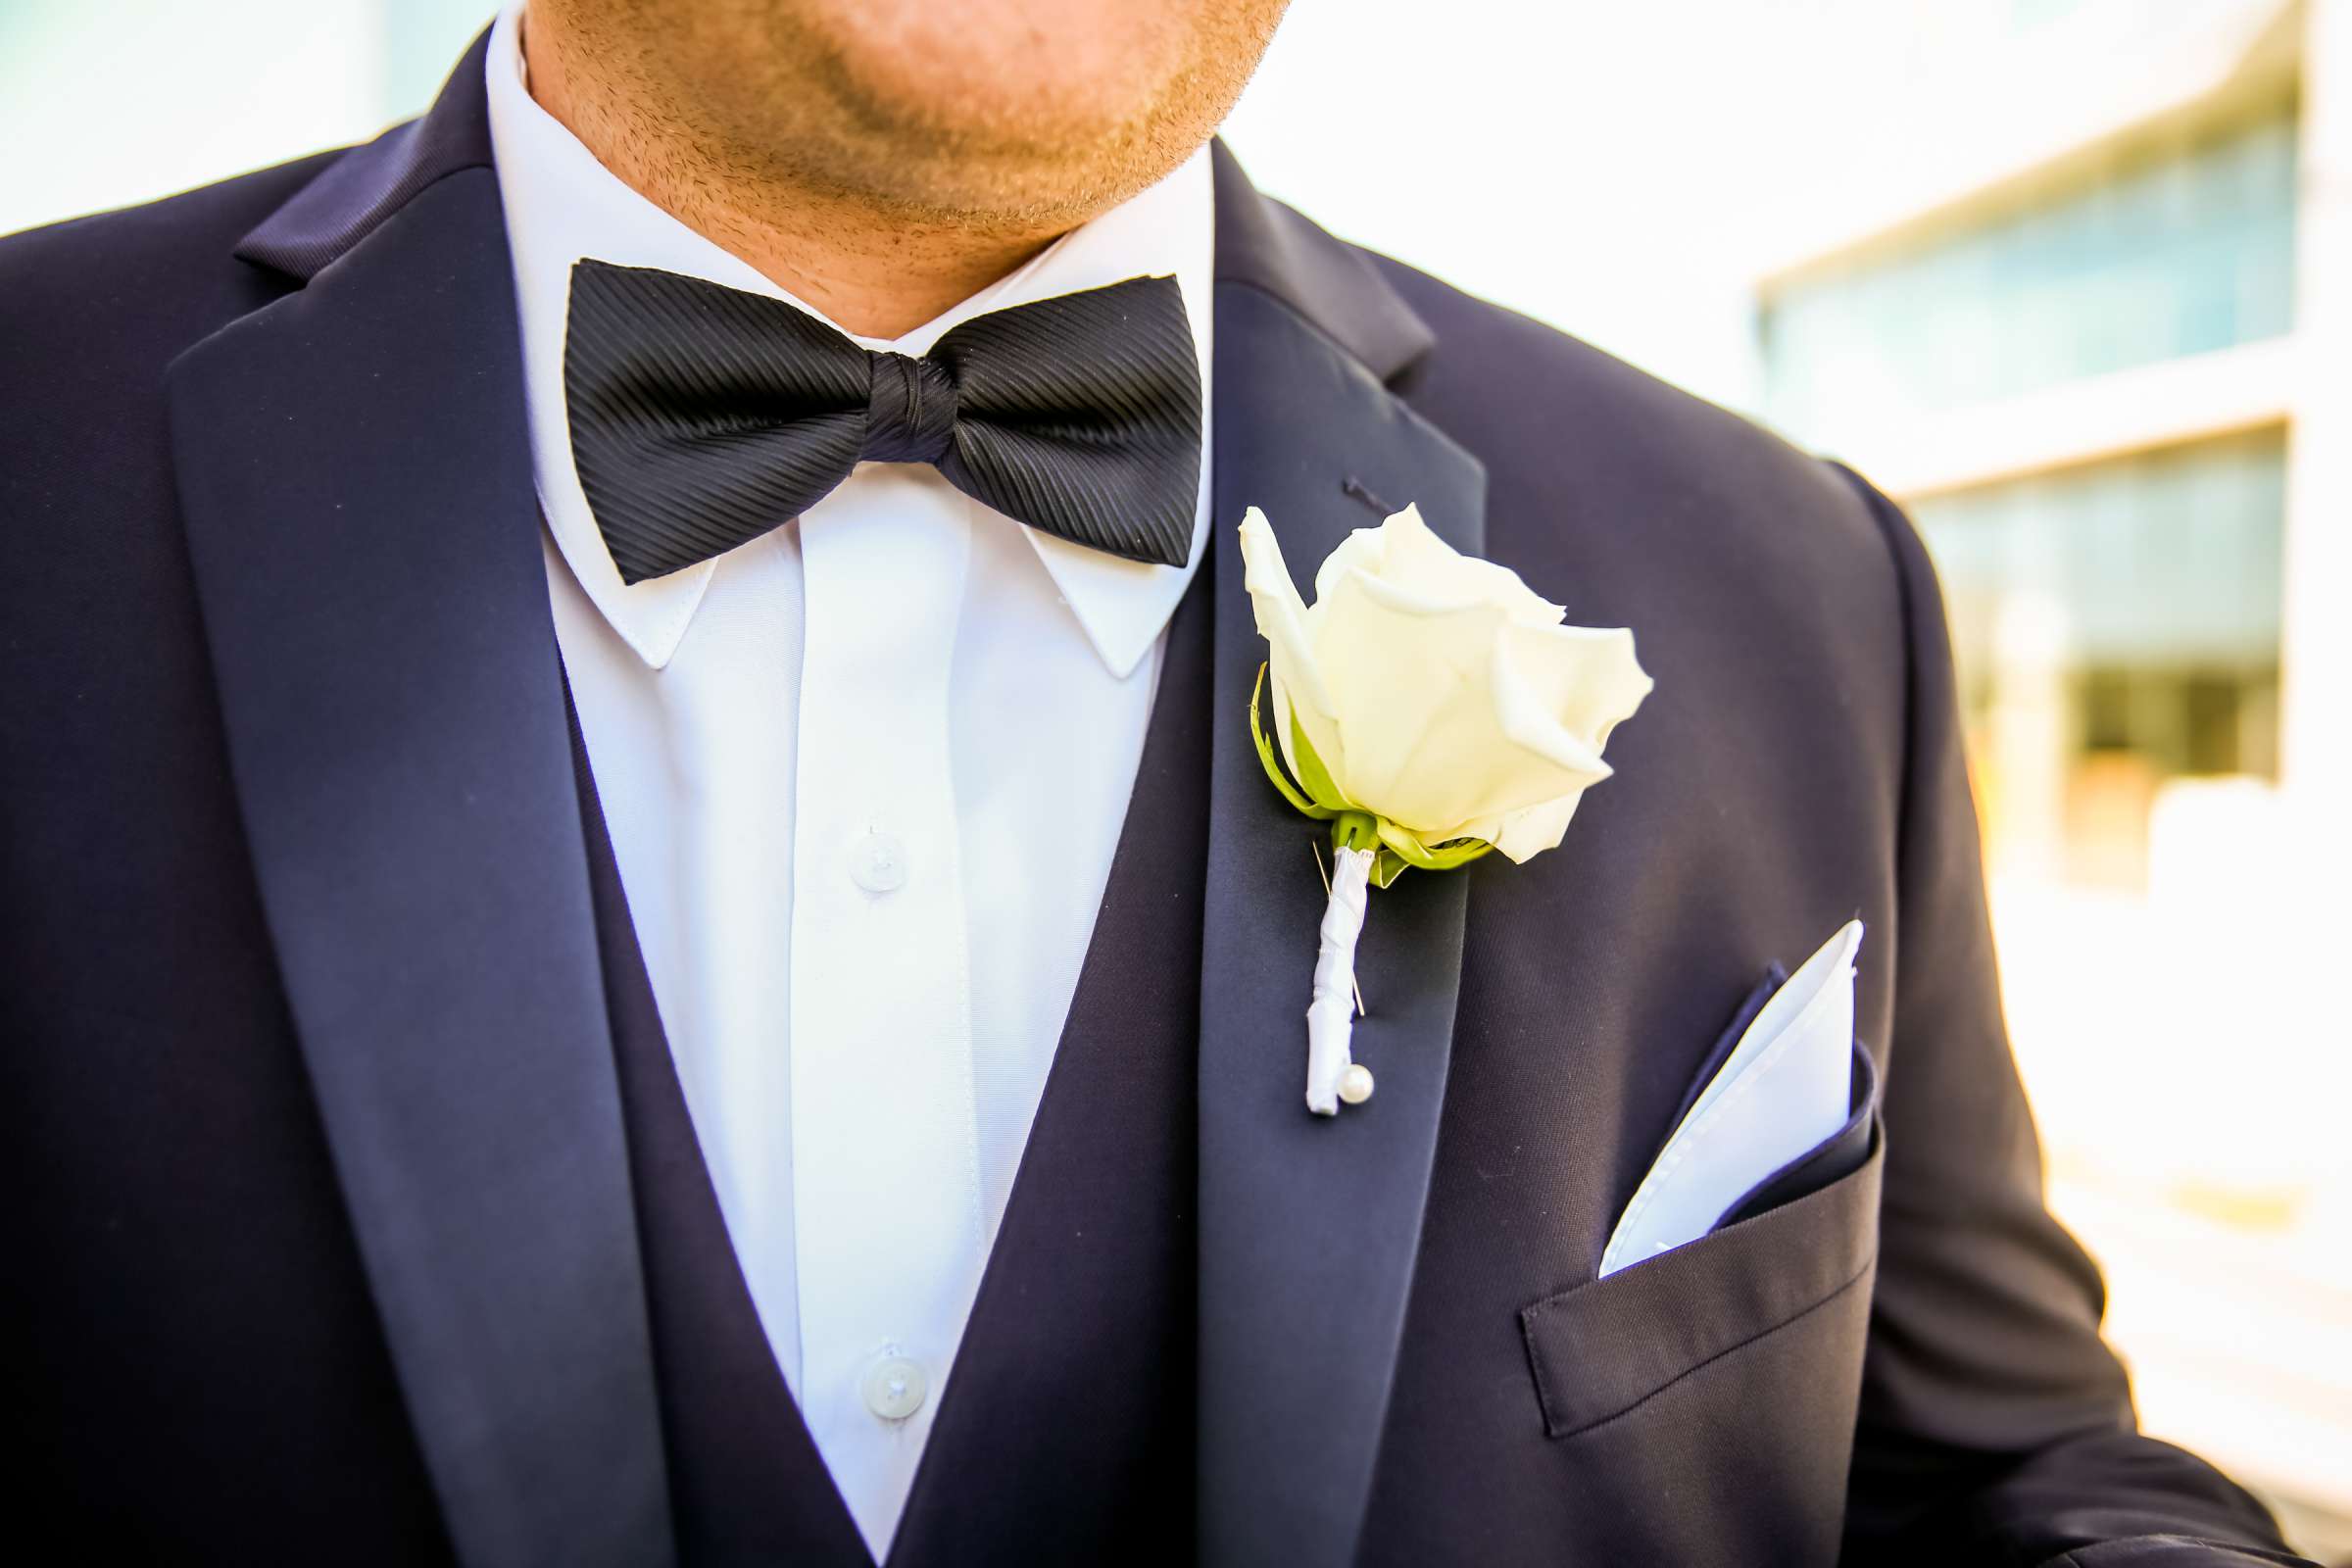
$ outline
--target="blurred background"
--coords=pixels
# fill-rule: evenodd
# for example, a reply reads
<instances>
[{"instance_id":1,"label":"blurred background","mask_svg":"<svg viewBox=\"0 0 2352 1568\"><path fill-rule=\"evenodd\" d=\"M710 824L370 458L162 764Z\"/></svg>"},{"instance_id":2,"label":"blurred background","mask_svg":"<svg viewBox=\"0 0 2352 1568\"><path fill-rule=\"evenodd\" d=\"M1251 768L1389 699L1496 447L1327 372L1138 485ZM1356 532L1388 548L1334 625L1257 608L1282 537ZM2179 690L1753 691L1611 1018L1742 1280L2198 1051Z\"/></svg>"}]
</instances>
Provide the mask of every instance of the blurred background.
<instances>
[{"instance_id":1,"label":"blurred background","mask_svg":"<svg viewBox=\"0 0 2352 1568\"><path fill-rule=\"evenodd\" d=\"M2307 1552L2352 1562L2352 0L1299 0L1227 135L1254 178L1336 229L1556 324L1859 467L1912 510L1936 556L1950 605L2015 1046L2045 1135L2053 1204L2109 1271L2111 1339L2131 1364L2145 1426L2207 1453L2264 1493ZM422 108L491 7L473 0L0 0L0 231L155 195L373 132Z\"/></svg>"}]
</instances>

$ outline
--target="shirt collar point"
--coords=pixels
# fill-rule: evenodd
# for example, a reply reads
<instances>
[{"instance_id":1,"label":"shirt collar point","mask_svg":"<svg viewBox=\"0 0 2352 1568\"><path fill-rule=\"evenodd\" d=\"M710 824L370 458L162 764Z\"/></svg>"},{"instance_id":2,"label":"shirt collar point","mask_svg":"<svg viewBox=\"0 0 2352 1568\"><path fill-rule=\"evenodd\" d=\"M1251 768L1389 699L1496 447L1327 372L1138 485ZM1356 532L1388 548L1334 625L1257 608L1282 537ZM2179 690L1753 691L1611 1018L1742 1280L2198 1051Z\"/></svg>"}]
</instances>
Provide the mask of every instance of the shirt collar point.
<instances>
[{"instance_id":1,"label":"shirt collar point","mask_svg":"<svg viewBox=\"0 0 2352 1568\"><path fill-rule=\"evenodd\" d=\"M1192 552L1184 566L1168 566L1121 560L1031 528L1023 529L1095 653L1113 679L1129 679L1159 640L1199 566L1204 528L1197 524Z\"/></svg>"},{"instance_id":2,"label":"shirt collar point","mask_svg":"<svg viewBox=\"0 0 2352 1568\"><path fill-rule=\"evenodd\" d=\"M576 572L599 613L647 667L656 671L663 670L676 655L716 568L715 561L702 563L657 579L626 586L607 558L603 572Z\"/></svg>"},{"instance_id":3,"label":"shirt collar point","mask_svg":"<svg viewBox=\"0 0 2352 1568\"><path fill-rule=\"evenodd\" d=\"M1125 628L1103 632L1087 623L1086 628L1090 642L1108 672L1122 682L1131 676L1156 642L1161 628L1155 626L1143 635L1130 635Z\"/></svg>"}]
</instances>

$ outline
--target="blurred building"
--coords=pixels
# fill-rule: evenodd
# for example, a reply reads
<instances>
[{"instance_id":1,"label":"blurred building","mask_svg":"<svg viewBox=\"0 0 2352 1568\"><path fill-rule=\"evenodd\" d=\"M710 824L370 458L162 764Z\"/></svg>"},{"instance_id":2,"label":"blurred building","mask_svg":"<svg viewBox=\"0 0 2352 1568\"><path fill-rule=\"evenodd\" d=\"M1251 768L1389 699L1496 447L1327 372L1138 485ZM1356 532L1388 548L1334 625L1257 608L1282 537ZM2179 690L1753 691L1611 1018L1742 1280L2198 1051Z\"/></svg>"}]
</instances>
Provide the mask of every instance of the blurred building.
<instances>
[{"instance_id":1,"label":"blurred building","mask_svg":"<svg viewBox=\"0 0 2352 1568\"><path fill-rule=\"evenodd\" d=\"M1907 506L1932 545L1947 592L2017 1049L2050 1147L2054 1203L2109 1267L2112 1337L2132 1364L2145 1421L2245 1472L2293 1515L2308 1549L2352 1555L2352 1171L2345 1154L2347 1025L2334 971L2351 925L2344 817L2352 812L2352 3L2319 0L2170 5L2014 0L1975 7L1964 62L1902 133L1900 150L1823 208L1819 232L1757 285L1765 415L1799 440L1848 460Z\"/></svg>"}]
</instances>

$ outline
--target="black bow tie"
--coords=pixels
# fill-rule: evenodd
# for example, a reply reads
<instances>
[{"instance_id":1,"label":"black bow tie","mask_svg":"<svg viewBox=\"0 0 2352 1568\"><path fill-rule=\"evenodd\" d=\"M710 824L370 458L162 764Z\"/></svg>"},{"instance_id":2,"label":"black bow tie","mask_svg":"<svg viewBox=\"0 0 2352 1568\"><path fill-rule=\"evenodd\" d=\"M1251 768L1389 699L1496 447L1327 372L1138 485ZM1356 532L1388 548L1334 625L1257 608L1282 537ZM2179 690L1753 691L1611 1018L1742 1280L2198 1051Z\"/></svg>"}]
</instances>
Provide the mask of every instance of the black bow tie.
<instances>
[{"instance_id":1,"label":"black bow tie","mask_svg":"<svg viewBox=\"0 0 2352 1568\"><path fill-rule=\"evenodd\" d=\"M1173 277L1147 277L986 314L951 329L923 359L866 350L789 304L684 275L583 259L573 267L564 368L573 458L589 506L625 583L664 575L734 549L798 515L846 479L859 461L929 463L967 496L1053 535L1128 559L1179 566L1190 555L1201 452L1200 373L1184 303Z\"/></svg>"}]
</instances>

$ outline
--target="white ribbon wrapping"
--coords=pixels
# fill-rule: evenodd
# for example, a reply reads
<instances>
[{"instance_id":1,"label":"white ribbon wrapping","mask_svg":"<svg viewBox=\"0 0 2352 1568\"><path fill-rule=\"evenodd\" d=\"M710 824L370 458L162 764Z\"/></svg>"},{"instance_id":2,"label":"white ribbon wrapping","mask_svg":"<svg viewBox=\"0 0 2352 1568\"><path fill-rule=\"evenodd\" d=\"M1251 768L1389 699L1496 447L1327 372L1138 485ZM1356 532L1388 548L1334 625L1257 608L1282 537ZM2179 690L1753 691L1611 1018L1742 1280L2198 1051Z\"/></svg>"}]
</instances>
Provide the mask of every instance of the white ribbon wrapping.
<instances>
[{"instance_id":1,"label":"white ribbon wrapping","mask_svg":"<svg viewBox=\"0 0 2352 1568\"><path fill-rule=\"evenodd\" d=\"M1340 1083L1351 1063L1350 1045L1355 1006L1355 953L1366 912L1370 875L1377 857L1374 850L1334 848L1329 902L1322 920L1311 1001L1306 1015L1308 1030L1308 1066L1305 1099L1309 1110L1319 1115L1334 1115L1338 1112Z\"/></svg>"}]
</instances>

